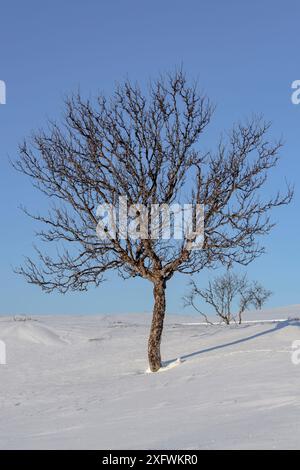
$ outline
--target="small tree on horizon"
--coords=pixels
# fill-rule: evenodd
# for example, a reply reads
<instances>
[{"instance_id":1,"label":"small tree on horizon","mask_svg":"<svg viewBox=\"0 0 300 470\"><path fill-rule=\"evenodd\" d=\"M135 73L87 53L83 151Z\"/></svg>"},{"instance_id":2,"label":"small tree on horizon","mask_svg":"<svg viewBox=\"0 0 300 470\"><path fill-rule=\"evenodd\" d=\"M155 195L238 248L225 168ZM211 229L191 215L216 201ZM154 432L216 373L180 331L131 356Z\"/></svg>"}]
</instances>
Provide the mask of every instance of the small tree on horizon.
<instances>
[{"instance_id":1,"label":"small tree on horizon","mask_svg":"<svg viewBox=\"0 0 300 470\"><path fill-rule=\"evenodd\" d=\"M219 318L228 325L233 320L241 324L243 313L252 306L256 309L261 309L272 293L256 281L250 282L245 274L241 275L228 271L226 273L210 281L207 288L199 288L193 279L191 282L191 289L188 295L184 297L185 305L191 306L204 317L207 323L211 323L208 318L208 315L203 312L197 305L197 301L200 297L206 303L212 307Z\"/></svg>"},{"instance_id":2,"label":"small tree on horizon","mask_svg":"<svg viewBox=\"0 0 300 470\"><path fill-rule=\"evenodd\" d=\"M281 142L271 142L268 136L269 124L258 118L233 127L226 140L219 140L214 151L203 151L199 146L199 141L213 114L213 108L207 97L199 93L195 84L189 84L181 69L152 82L147 93L128 81L116 88L112 97L99 96L93 101L83 98L79 93L66 100L64 117L61 123L49 123L47 130L37 132L20 146L20 155L14 165L18 170L31 178L35 187L53 202L47 215L32 215L46 227L38 233L42 241L57 243L64 248L54 258L38 248L36 260L29 258L18 271L31 283L37 285L47 292L85 291L90 285L99 285L106 270L117 270L122 277L142 277L153 284L154 308L148 344L149 369L156 372L161 366L160 346L166 307L166 285L175 273L191 274L219 265L230 266L234 263L247 264L264 252L264 247L259 244L257 238L270 232L273 226L269 214L272 208L290 203L293 190L264 199L262 191L269 172L278 162ZM190 250L190 239L172 240L141 238L135 239L117 237L100 240L96 233L98 204L116 205L120 196L126 197L130 205L170 205L175 202L204 205L204 237L202 250Z\"/></svg>"}]
</instances>

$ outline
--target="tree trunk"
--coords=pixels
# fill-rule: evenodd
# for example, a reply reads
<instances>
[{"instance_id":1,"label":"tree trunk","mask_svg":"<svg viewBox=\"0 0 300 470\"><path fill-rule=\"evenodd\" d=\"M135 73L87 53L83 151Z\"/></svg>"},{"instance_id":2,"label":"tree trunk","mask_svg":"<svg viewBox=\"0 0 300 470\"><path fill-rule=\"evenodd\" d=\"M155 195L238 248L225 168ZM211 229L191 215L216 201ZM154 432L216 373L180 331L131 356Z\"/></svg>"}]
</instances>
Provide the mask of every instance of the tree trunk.
<instances>
[{"instance_id":1,"label":"tree trunk","mask_svg":"<svg viewBox=\"0 0 300 470\"><path fill-rule=\"evenodd\" d=\"M166 281L160 279L154 283L154 287L153 291L154 297L154 305L152 321L149 338L148 345L148 357L150 370L153 372L157 372L161 366L161 361L160 346L164 320L166 305L165 291L166 287Z\"/></svg>"}]
</instances>

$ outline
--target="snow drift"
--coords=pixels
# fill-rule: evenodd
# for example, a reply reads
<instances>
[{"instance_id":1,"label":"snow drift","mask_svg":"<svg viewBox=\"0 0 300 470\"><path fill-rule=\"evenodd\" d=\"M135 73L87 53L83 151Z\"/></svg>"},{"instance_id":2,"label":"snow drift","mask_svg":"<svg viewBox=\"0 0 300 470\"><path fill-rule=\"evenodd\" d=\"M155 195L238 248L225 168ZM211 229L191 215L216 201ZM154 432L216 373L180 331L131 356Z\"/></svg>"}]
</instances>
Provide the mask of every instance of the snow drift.
<instances>
[{"instance_id":1,"label":"snow drift","mask_svg":"<svg viewBox=\"0 0 300 470\"><path fill-rule=\"evenodd\" d=\"M1 392L0 448L5 449L53 449L57 448L120 449L141 448L145 449L284 448L299 448L300 407L299 403L300 367L291 362L292 342L300 338L300 322L291 318L299 317L300 306L280 310L248 313L247 319L275 320L272 322L247 323L240 326L206 325L194 325L202 319L198 317L168 316L162 346L165 367L163 373L147 374L146 352L150 315L75 317L39 317L35 321L15 322L9 317L0 317L0 338L7 344L7 365L0 366Z\"/></svg>"}]
</instances>

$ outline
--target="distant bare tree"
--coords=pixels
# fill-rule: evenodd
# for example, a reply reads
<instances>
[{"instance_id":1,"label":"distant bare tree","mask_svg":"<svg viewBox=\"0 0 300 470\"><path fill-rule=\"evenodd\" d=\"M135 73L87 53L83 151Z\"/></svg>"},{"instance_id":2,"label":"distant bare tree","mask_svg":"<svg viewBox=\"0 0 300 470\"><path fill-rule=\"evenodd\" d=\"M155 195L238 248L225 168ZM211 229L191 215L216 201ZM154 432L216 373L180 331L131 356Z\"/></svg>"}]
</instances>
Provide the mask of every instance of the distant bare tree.
<instances>
[{"instance_id":1,"label":"distant bare tree","mask_svg":"<svg viewBox=\"0 0 300 470\"><path fill-rule=\"evenodd\" d=\"M189 85L182 70L153 81L145 95L137 85L127 82L117 87L110 100L101 95L93 102L77 94L66 101L66 112L62 123L49 123L47 131L39 131L20 146L20 157L14 165L21 172L29 176L35 186L53 202L48 214L32 216L47 227L38 234L44 242L59 242L62 249L55 258L37 249L38 261L28 258L24 266L18 270L30 283L38 285L47 293L57 289L61 292L86 290L92 284L99 285L106 270L117 270L123 278L139 276L153 283L154 307L148 347L148 354L151 371L157 371L161 366L160 345L166 306L165 292L167 283L176 272L190 274L221 264L229 267L233 262L247 264L265 251L255 238L269 233L273 225L269 217L270 209L290 202L293 193L289 188L284 195L277 194L265 201L260 189L264 186L269 170L277 164L281 142L271 143L267 134L270 125L256 118L244 124L239 124L230 132L226 141L220 141L215 152L202 152L197 145L202 134L211 119L213 109L208 99L197 91L197 85ZM116 205L120 195L126 197L130 205L170 204L175 203L205 204L205 230L203 250L190 250L190 237L179 240L150 239L141 237L137 239L124 239L117 235L101 241L96 233L97 220L96 209L102 203Z\"/></svg>"},{"instance_id":2,"label":"distant bare tree","mask_svg":"<svg viewBox=\"0 0 300 470\"><path fill-rule=\"evenodd\" d=\"M262 307L272 294L272 292L266 289L260 284L255 281L251 283L246 282L245 288L241 290L239 303L238 320L240 325L242 321L242 315L244 311L248 309L252 306L256 309L261 309Z\"/></svg>"},{"instance_id":3,"label":"distant bare tree","mask_svg":"<svg viewBox=\"0 0 300 470\"><path fill-rule=\"evenodd\" d=\"M194 281L191 281L191 292L184 298L186 306L191 306L209 322L208 317L197 305L197 301L200 297L208 304L213 307L216 314L228 325L233 320L237 319L241 325L243 313L252 306L257 309L261 309L262 305L265 303L272 293L257 282L249 282L246 275L239 275L228 270L226 273L209 282L207 288L199 288ZM233 311L236 306L236 312Z\"/></svg>"}]
</instances>

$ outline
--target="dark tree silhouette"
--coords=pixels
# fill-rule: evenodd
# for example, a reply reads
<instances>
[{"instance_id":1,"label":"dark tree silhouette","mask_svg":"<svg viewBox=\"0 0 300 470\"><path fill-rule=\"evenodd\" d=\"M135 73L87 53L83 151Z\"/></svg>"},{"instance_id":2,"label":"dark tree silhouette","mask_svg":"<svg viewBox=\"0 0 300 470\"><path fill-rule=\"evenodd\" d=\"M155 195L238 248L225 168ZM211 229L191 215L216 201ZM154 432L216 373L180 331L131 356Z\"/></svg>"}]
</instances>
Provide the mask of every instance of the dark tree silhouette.
<instances>
[{"instance_id":1,"label":"dark tree silhouette","mask_svg":"<svg viewBox=\"0 0 300 470\"><path fill-rule=\"evenodd\" d=\"M205 313L201 311L197 304L197 300L202 299L213 308L218 317L224 322L229 325L232 320L238 319L238 323L242 324L242 316L244 312L252 306L257 309L261 309L263 305L268 299L272 293L256 281L249 282L246 275L241 275L228 271L224 274L217 277L208 283L208 287L204 288L199 288L193 279L191 282L191 289L188 295L184 297L186 306L191 306L204 317L207 323L211 323Z\"/></svg>"},{"instance_id":2,"label":"dark tree silhouette","mask_svg":"<svg viewBox=\"0 0 300 470\"><path fill-rule=\"evenodd\" d=\"M257 242L257 236L268 234L273 225L268 215L272 208L289 203L293 194L289 188L282 197L279 193L265 201L260 191L264 185L269 170L277 164L281 143L270 143L267 134L269 125L257 118L233 128L226 141L219 141L215 152L202 152L197 145L202 134L211 119L213 110L209 100L198 92L196 85L190 85L181 70L152 82L145 95L139 87L128 82L118 86L110 100L101 95L93 102L77 94L66 100L66 114L61 124L50 122L47 131L39 131L21 145L19 159L14 164L17 169L30 177L37 188L53 201L48 214L32 216L46 226L39 234L42 241L55 242L64 247L55 258L38 249L36 261L28 258L19 271L31 283L40 286L46 293L56 289L64 293L70 290L86 290L91 284L98 285L103 279L103 274L109 270L117 270L124 277L139 276L153 283L154 307L148 347L148 354L151 371L157 371L161 366L160 345L166 306L165 293L167 283L176 272L190 274L220 264L230 266L233 262L247 264L265 251ZM190 243L196 239L186 236L182 240L142 237L124 239L118 235L102 240L96 234L97 219L96 211L99 204L117 205L119 196L126 197L130 205L170 204L177 203L203 204L205 208L205 232L202 250L191 249Z\"/></svg>"}]
</instances>

